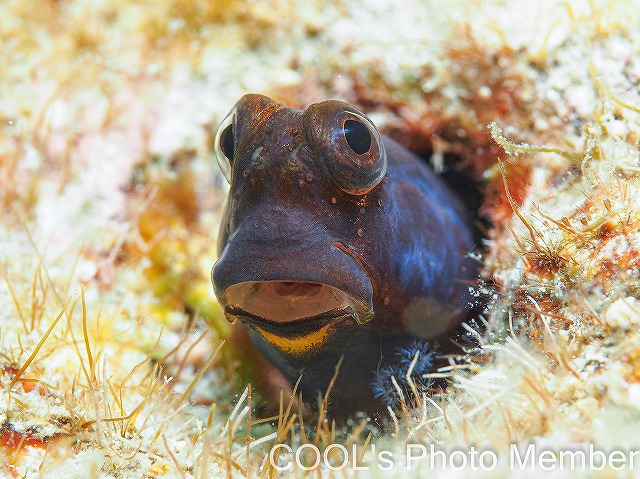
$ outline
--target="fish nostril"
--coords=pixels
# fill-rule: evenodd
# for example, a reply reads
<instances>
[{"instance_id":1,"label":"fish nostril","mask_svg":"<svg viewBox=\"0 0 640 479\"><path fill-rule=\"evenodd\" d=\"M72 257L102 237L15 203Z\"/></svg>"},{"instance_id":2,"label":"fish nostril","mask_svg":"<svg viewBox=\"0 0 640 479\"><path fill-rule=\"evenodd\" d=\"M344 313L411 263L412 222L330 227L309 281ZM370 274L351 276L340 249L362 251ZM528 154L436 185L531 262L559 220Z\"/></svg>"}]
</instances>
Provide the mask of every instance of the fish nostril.
<instances>
[{"instance_id":1,"label":"fish nostril","mask_svg":"<svg viewBox=\"0 0 640 479\"><path fill-rule=\"evenodd\" d=\"M305 296L308 297L316 295L321 291L323 287L321 284L298 282L289 282L283 281L281 282L275 282L273 285L274 292L280 296L297 296L301 297Z\"/></svg>"}]
</instances>

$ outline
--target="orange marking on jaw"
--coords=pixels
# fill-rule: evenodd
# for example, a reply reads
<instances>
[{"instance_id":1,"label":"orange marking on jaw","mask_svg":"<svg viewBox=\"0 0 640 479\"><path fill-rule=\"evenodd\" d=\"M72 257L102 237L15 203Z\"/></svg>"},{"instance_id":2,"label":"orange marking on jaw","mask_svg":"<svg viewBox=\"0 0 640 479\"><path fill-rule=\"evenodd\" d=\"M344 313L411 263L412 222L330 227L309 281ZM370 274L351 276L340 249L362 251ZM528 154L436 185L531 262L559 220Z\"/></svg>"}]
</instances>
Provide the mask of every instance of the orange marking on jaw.
<instances>
[{"instance_id":1,"label":"orange marking on jaw","mask_svg":"<svg viewBox=\"0 0 640 479\"><path fill-rule=\"evenodd\" d=\"M325 344L334 325L328 324L322 328L307 335L294 338L287 338L265 331L259 327L256 327L257 332L268 342L280 350L286 353L294 356L298 356L310 353L320 348Z\"/></svg>"}]
</instances>

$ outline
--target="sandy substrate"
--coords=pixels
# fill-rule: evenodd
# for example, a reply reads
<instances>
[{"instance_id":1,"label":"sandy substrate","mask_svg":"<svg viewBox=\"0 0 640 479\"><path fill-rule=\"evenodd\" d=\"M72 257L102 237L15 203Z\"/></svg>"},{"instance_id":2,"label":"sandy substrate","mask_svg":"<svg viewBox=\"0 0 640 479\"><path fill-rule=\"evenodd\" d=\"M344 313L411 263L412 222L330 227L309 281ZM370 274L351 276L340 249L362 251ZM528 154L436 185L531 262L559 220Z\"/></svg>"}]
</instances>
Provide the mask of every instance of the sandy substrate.
<instances>
[{"instance_id":1,"label":"sandy substrate","mask_svg":"<svg viewBox=\"0 0 640 479\"><path fill-rule=\"evenodd\" d=\"M633 1L465 1L243 2L235 0L132 2L6 0L0 4L0 354L0 477L241 477L272 473L267 455L273 443L359 446L371 471L322 469L323 476L408 476L406 443L416 456L432 445L470 457L472 446L498 462L480 473L485 477L536 477L564 451L585 448L620 452L626 463L611 461L592 477L631 477L640 467L638 428L640 424L640 58L640 11ZM478 289L492 300L478 322L488 325L471 355L451 359L451 366L440 371L451 383L446 394L418 395L392 414L390 434L372 439L359 421L332 435L330 421L310 436L301 435L292 411L271 422L256 422L256 403L265 401L258 391L241 390L239 359L223 341L230 332L208 283L226 185L212 157L212 139L218 124L242 93L260 92L298 108L329 97L356 103L387 133L441 167L443 162L468 171L486 192L482 212L492 223L482 256L484 285ZM515 471L509 461L512 445L535 445L537 470ZM427 456L412 463L431 477L451 476L452 470L431 469ZM395 459L392 471L382 471L373 444ZM565 466L561 476L583 477L590 471ZM537 462L542 450L554 455L545 465ZM279 473L283 477L302 476L300 468Z\"/></svg>"}]
</instances>

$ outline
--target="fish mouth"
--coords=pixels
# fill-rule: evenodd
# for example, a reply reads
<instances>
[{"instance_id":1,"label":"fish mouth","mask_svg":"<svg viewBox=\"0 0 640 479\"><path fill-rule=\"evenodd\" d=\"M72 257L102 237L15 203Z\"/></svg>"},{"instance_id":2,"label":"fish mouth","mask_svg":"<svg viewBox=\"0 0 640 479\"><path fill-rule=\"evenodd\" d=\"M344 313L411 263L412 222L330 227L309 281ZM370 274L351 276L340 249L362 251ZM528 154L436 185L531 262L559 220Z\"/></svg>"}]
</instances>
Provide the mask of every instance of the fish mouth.
<instances>
[{"instance_id":1,"label":"fish mouth","mask_svg":"<svg viewBox=\"0 0 640 479\"><path fill-rule=\"evenodd\" d=\"M266 341L280 350L295 356L306 354L319 350L329 339L337 328L367 322L374 313L363 303L337 288L326 284L290 281L254 281L240 283L230 286L224 293L222 298L227 318L231 320L238 320L251 330L256 332Z\"/></svg>"},{"instance_id":2,"label":"fish mouth","mask_svg":"<svg viewBox=\"0 0 640 479\"><path fill-rule=\"evenodd\" d=\"M337 246L333 238L329 238L324 231L300 229L299 225L302 220L294 211L279 220L284 224L275 229L271 223L245 220L244 227L235 230L230 236L212 270L212 287L229 321L238 320L251 330L251 335L263 352L274 348L287 355L299 357L322 351L325 346L332 347L344 340L344 335L338 338L339 332L345 332L374 319L373 284L367 270L354 255Z\"/></svg>"},{"instance_id":3,"label":"fish mouth","mask_svg":"<svg viewBox=\"0 0 640 479\"><path fill-rule=\"evenodd\" d=\"M319 331L328 325L352 322L353 318L353 312L347 309L343 309L331 311L315 316L304 318L288 323L277 323L256 315L250 313L246 311L229 306L225 309L225 313L228 317L237 318L249 328L280 336L286 338L294 339L310 335Z\"/></svg>"},{"instance_id":4,"label":"fish mouth","mask_svg":"<svg viewBox=\"0 0 640 479\"><path fill-rule=\"evenodd\" d=\"M368 305L337 288L326 284L294 281L250 281L231 285L225 291L222 298L227 316L231 318L237 318L249 326L257 327L274 334L291 337L306 335L318 330L330 323L338 321L352 320L360 324L368 321L373 314Z\"/></svg>"}]
</instances>

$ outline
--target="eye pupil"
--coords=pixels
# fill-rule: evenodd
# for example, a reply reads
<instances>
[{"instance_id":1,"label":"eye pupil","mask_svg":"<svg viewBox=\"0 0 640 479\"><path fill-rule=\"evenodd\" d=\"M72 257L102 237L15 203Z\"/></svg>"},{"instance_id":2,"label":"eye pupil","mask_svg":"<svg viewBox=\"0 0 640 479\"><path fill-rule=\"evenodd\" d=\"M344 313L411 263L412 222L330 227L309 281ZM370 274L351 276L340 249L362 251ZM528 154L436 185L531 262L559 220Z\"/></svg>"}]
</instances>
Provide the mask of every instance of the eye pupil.
<instances>
[{"instance_id":1,"label":"eye pupil","mask_svg":"<svg viewBox=\"0 0 640 479\"><path fill-rule=\"evenodd\" d=\"M235 144L232 125L228 125L223 131L220 139L220 145L222 150L224 154L229 160L233 160L235 147Z\"/></svg>"},{"instance_id":2,"label":"eye pupil","mask_svg":"<svg viewBox=\"0 0 640 479\"><path fill-rule=\"evenodd\" d=\"M351 120L347 120L344 124L343 128L345 137L350 148L357 154L365 154L370 148L372 139L369 131L367 127L359 121Z\"/></svg>"}]
</instances>

